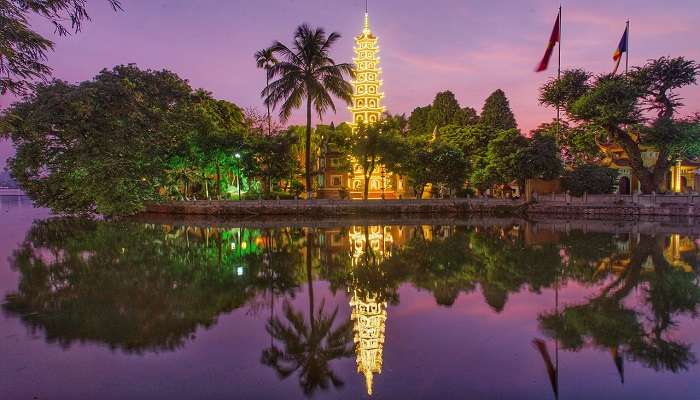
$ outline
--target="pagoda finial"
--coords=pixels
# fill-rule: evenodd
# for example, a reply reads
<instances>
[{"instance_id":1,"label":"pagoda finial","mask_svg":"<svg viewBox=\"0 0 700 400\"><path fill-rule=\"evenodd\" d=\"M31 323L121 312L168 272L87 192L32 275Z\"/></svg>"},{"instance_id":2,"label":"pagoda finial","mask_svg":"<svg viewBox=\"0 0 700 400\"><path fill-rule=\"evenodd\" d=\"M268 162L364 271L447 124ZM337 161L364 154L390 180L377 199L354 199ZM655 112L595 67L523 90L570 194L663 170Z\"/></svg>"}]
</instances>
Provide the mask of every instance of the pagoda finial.
<instances>
[{"instance_id":1,"label":"pagoda finial","mask_svg":"<svg viewBox=\"0 0 700 400\"><path fill-rule=\"evenodd\" d=\"M364 373L366 388L368 396L372 396L373 392L373 373L366 369Z\"/></svg>"},{"instance_id":2,"label":"pagoda finial","mask_svg":"<svg viewBox=\"0 0 700 400\"><path fill-rule=\"evenodd\" d=\"M363 33L366 34L370 33L369 23L369 19L368 12L366 11L364 16L364 20Z\"/></svg>"}]
</instances>

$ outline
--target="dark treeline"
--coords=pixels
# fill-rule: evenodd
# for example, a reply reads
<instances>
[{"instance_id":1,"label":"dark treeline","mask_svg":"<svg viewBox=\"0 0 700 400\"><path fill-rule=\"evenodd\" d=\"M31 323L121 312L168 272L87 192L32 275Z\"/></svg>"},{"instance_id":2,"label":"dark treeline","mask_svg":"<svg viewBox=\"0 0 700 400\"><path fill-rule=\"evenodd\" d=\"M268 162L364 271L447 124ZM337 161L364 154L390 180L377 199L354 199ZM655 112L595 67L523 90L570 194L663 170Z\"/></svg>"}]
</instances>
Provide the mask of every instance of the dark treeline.
<instances>
[{"instance_id":1,"label":"dark treeline","mask_svg":"<svg viewBox=\"0 0 700 400\"><path fill-rule=\"evenodd\" d=\"M94 79L76 84L57 81L37 85L32 93L3 112L0 121L0 131L13 141L16 151L8 167L22 189L39 205L63 213L93 212L108 215L132 214L141 210L145 201L256 198L291 198L314 189L321 166L327 153L341 154L337 168L351 174L351 160L363 167L365 183L380 165L404 178L419 198L429 186L432 197L462 196L489 191L489 195L502 195L515 184L522 189L528 178L562 178L563 187L574 195L612 192L615 186L617 171L600 166L602 143L619 145L628 155L631 170L639 177L642 192L658 191L672 160L700 157L700 116L678 117L681 100L674 90L696 83L698 65L681 57L655 59L623 76L595 75L580 70L566 71L561 80L551 80L541 88L540 101L547 106L562 105L565 117L560 124L546 123L527 135L519 130L505 93L498 89L486 99L480 114L470 107L462 107L450 91L439 92L430 105L416 108L409 116L388 114L379 122L361 126L354 132L347 124L281 128L272 118L213 97L207 91L192 89L187 82L171 72L142 70L131 64L101 71ZM651 149L657 149L657 161L640 157ZM287 79L274 69L280 77L269 86L280 85ZM326 105L315 110L319 115L332 106Z\"/></svg>"}]
</instances>

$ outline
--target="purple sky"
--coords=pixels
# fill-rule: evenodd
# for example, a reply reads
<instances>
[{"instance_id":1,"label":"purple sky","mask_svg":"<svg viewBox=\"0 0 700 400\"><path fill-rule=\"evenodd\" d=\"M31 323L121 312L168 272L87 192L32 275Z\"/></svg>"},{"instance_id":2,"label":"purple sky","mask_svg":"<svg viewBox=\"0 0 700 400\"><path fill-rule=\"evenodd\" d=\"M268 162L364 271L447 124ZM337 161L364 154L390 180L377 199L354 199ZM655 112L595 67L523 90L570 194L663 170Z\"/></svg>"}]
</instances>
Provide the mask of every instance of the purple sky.
<instances>
[{"instance_id":1,"label":"purple sky","mask_svg":"<svg viewBox=\"0 0 700 400\"><path fill-rule=\"evenodd\" d=\"M123 0L124 13L114 14L103 1L90 0L90 9L93 20L80 34L67 38L56 38L56 48L49 60L56 77L70 81L88 80L102 68L124 63L136 63L142 67L171 70L190 81L192 85L212 91L216 97L230 100L243 107L256 106L262 109L259 93L264 84L264 74L255 68L252 54L275 39L288 42L295 27L303 21L343 34L334 51L336 61L351 61L353 36L361 30L364 0L217 0ZM537 74L533 71L543 52L560 2L553 0L505 1L459 0L418 1L414 0L370 1L369 6L372 29L379 36L386 108L392 113L408 113L417 106L430 103L437 91L451 89L462 105L480 109L486 96L499 87L506 92L521 129L527 131L552 118L553 112L537 104L537 88L556 71L556 60L545 73ZM657 0L589 0L564 2L562 68L583 68L597 72L609 72L613 66L611 58L627 19L631 20L630 65L638 65L650 58L682 55L699 61L700 9L696 0L674 0L662 4ZM685 113L700 111L700 88L694 87L680 93L687 99ZM327 115L326 121L342 121L349 118L345 105L338 104L338 115ZM0 163L9 150L7 143L0 143ZM39 31L51 34L51 27L37 22ZM300 123L304 114L298 111L289 122ZM0 106L5 106L13 99L0 97Z\"/></svg>"}]
</instances>

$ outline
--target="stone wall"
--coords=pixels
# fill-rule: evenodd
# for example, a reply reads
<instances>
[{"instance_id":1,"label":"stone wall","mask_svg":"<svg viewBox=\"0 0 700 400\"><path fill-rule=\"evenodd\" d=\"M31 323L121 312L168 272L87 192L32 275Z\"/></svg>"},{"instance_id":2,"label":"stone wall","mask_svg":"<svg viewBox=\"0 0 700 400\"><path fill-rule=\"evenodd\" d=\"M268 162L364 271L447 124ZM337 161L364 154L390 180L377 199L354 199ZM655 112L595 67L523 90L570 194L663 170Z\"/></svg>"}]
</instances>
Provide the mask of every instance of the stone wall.
<instances>
[{"instance_id":1,"label":"stone wall","mask_svg":"<svg viewBox=\"0 0 700 400\"><path fill-rule=\"evenodd\" d=\"M527 214L589 215L610 216L700 216L700 195L658 195L654 194L646 195L637 194L627 195L612 194L606 195L585 195L581 197L576 197L566 194L534 195L534 202L527 207Z\"/></svg>"},{"instance_id":2,"label":"stone wall","mask_svg":"<svg viewBox=\"0 0 700 400\"><path fill-rule=\"evenodd\" d=\"M583 217L588 216L612 216L618 218L645 216L665 216L688 217L700 216L700 196L686 195L665 196L649 195L591 195L578 198L563 194L555 194L544 196L537 196L536 200L528 203L522 200L496 199L487 198L408 200L280 200L258 201L207 201L148 203L145 209L145 213L192 215L273 216L280 215L314 217L420 214L448 215L453 214L528 215L542 214Z\"/></svg>"},{"instance_id":3,"label":"stone wall","mask_svg":"<svg viewBox=\"0 0 700 400\"><path fill-rule=\"evenodd\" d=\"M203 201L152 203L146 204L145 213L154 213L198 215L234 215L245 216L268 215L292 215L315 216L391 214L452 214L471 213L512 214L517 213L524 208L525 203L521 201L493 199L441 199L419 200L295 200L243 201Z\"/></svg>"}]
</instances>

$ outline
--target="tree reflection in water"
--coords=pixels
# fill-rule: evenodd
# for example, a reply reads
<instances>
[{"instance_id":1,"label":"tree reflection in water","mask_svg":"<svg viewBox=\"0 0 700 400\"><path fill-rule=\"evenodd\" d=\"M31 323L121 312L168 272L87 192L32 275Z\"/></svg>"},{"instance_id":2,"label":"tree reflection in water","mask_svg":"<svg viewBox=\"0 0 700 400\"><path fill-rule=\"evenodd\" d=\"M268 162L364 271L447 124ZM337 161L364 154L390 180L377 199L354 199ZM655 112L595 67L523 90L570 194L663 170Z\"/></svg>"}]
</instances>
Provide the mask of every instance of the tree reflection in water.
<instances>
[{"instance_id":1,"label":"tree reflection in water","mask_svg":"<svg viewBox=\"0 0 700 400\"><path fill-rule=\"evenodd\" d=\"M48 342L58 342L65 348L77 341L98 342L129 353L175 350L193 335L198 326L209 327L216 323L217 315L243 305L254 293L247 288L254 284L250 274L241 276L231 270L237 266L228 258L221 258L221 247L197 245L184 240L170 241L162 229L152 229L138 224L102 222L78 219L55 219L34 223L26 239L14 253L11 261L13 268L20 272L21 278L17 291L7 295L4 311L20 316L30 328L44 330Z\"/></svg>"},{"instance_id":2,"label":"tree reflection in water","mask_svg":"<svg viewBox=\"0 0 700 400\"><path fill-rule=\"evenodd\" d=\"M524 291L535 293L572 284L597 290L595 295L580 304L572 304L539 314L539 329L562 349L575 352L590 346L610 353L622 378L625 359L658 370L681 372L697 362L690 345L674 339L672 334L682 316L696 317L699 300L697 247L692 239L678 236L617 235L574 232L560 233L533 229L528 223L475 226L353 226L338 228L278 228L258 229L157 225L77 219L54 219L36 222L11 258L11 266L21 274L17 290L7 295L3 310L18 317L33 330L43 330L46 340L67 347L76 342L94 342L129 353L172 351L182 347L200 327L213 327L219 315L244 306L270 312L265 328L271 345L262 350L261 361L284 379L296 374L305 395L343 385L343 378L331 368L334 361L357 355L358 371L365 376L381 372L385 328L391 329L388 306L400 303L400 286L407 284L430 293L440 307L454 307L459 295L479 291L495 314L504 312L512 295ZM337 306L328 311L326 293L314 293L314 281L328 281L331 294L346 293L353 318L343 319ZM303 286L308 294L308 309L294 309L291 301ZM275 300L281 301L281 315L275 315ZM537 345L546 360L544 341ZM372 391L371 378L366 389Z\"/></svg>"},{"instance_id":3,"label":"tree reflection in water","mask_svg":"<svg viewBox=\"0 0 700 400\"><path fill-rule=\"evenodd\" d=\"M696 363L696 358L689 345L672 339L672 331L676 324L674 318L684 315L696 316L700 295L696 272L672 267L664 254L665 244L663 238L641 235L638 240L634 239L630 242L631 248L628 254L619 254L603 259L601 265L611 277L598 275L597 280L604 282L598 294L582 304L566 306L561 312L542 313L539 318L541 329L549 336L557 339L564 350L578 351L588 344L603 349L609 349L622 374L621 356L656 370L681 371ZM638 288L641 294L639 301L634 306L624 301Z\"/></svg>"}]
</instances>

